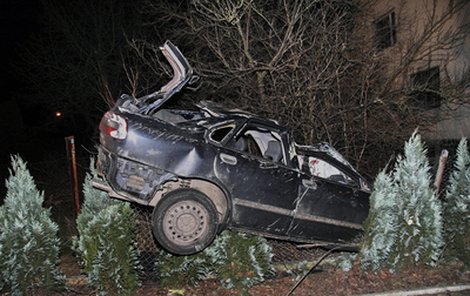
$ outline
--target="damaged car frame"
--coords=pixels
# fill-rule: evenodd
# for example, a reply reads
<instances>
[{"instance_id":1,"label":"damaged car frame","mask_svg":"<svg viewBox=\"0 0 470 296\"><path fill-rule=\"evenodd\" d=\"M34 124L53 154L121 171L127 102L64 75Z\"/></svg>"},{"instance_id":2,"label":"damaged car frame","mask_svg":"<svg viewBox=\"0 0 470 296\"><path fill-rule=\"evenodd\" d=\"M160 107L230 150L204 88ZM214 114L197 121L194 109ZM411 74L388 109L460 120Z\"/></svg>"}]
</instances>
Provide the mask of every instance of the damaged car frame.
<instances>
[{"instance_id":1,"label":"damaged car frame","mask_svg":"<svg viewBox=\"0 0 470 296\"><path fill-rule=\"evenodd\" d=\"M227 227L268 237L306 243L330 242L336 244L343 244L349 242L362 232L362 224L368 214L370 189L367 182L336 150L327 144L304 146L296 144L290 132L275 121L239 110L229 110L208 101L199 102L197 110L167 109L162 107L167 100L196 79L192 69L183 55L171 42L167 41L161 49L173 69L173 79L156 92L139 98L123 95L112 109L104 115L99 126L100 132L97 165L100 177L94 181L95 187L107 191L110 197L153 207L152 228L155 238L164 249L176 254L186 255L198 252L210 245L216 235Z\"/></svg>"}]
</instances>

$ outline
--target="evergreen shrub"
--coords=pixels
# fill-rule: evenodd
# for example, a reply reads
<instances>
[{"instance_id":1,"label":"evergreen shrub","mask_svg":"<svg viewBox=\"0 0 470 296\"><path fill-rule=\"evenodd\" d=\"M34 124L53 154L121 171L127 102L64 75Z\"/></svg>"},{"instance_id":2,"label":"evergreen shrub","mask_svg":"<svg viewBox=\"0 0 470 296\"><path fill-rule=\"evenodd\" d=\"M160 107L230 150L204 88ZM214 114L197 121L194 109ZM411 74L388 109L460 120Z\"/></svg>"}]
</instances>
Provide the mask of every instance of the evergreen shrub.
<instances>
[{"instance_id":1,"label":"evergreen shrub","mask_svg":"<svg viewBox=\"0 0 470 296\"><path fill-rule=\"evenodd\" d=\"M467 141L464 137L460 142L457 149L457 156L453 171L450 177L448 188L446 192L444 203L444 232L446 245L445 252L446 257L450 259L454 258L458 258L468 266L470 266L470 156L469 154Z\"/></svg>"},{"instance_id":2,"label":"evergreen shrub","mask_svg":"<svg viewBox=\"0 0 470 296\"><path fill-rule=\"evenodd\" d=\"M396 242L398 223L398 216L396 212L398 208L397 200L397 196L394 191L391 178L384 170L377 175L374 184L374 190L370 197L370 212L365 224L365 232L362 252L362 266L378 270L383 265L390 265L390 262L386 263L393 248Z\"/></svg>"},{"instance_id":3,"label":"evergreen shrub","mask_svg":"<svg viewBox=\"0 0 470 296\"><path fill-rule=\"evenodd\" d=\"M273 273L272 260L272 249L264 238L257 236L226 230L214 240L213 244L201 252L190 256L175 256L163 251L161 253L157 261L157 270L159 270L160 278L163 285L173 287L188 284L193 284L198 281L212 277L216 277L224 288L236 288L244 290L252 286L257 283L263 282L269 274Z\"/></svg>"},{"instance_id":4,"label":"evergreen shrub","mask_svg":"<svg viewBox=\"0 0 470 296\"><path fill-rule=\"evenodd\" d=\"M371 206L369 216L365 225L365 238L362 249L362 258L361 263L364 268L371 268L375 270L382 267L386 267L393 271L401 267L408 267L418 264L436 265L443 245L441 214L442 210L434 189L431 186L431 179L429 163L426 157L426 151L420 136L415 132L405 144L404 157L398 157L395 168L389 177L383 172L379 175L375 183L374 191L371 196Z\"/></svg>"},{"instance_id":5,"label":"evergreen shrub","mask_svg":"<svg viewBox=\"0 0 470 296\"><path fill-rule=\"evenodd\" d=\"M139 284L138 269L139 271L138 256L134 241L136 223L133 212L129 204L110 199L105 192L93 188L92 181L95 175L95 170L92 165L83 185L84 203L80 214L77 218L78 238L75 239L75 249L82 261L83 270L87 273L90 284L94 286L100 295L133 295Z\"/></svg>"},{"instance_id":6,"label":"evergreen shrub","mask_svg":"<svg viewBox=\"0 0 470 296\"><path fill-rule=\"evenodd\" d=\"M50 210L43 207L44 193L38 190L32 176L28 170L25 162L18 156L11 157L12 167L10 176L6 182L7 193L4 203L0 208L0 289L4 286L10 289L12 295L34 294L36 289L57 290L64 288L64 277L58 266L59 262L60 242L58 235L58 226L51 218Z\"/></svg>"}]
</instances>

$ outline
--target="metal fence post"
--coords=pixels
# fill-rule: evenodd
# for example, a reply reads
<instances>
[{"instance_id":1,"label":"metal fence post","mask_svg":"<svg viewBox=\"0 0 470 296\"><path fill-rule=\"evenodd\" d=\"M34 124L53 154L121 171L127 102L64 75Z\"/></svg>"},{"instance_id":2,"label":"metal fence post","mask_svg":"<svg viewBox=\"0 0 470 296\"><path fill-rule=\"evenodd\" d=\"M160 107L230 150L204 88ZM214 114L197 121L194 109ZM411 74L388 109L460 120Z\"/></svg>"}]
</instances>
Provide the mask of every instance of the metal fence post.
<instances>
[{"instance_id":1,"label":"metal fence post","mask_svg":"<svg viewBox=\"0 0 470 296\"><path fill-rule=\"evenodd\" d=\"M74 136L65 137L67 157L69 173L71 179L72 189L72 195L73 201L75 205L75 210L77 217L80 211L80 206L78 186L77 168L76 164L75 145Z\"/></svg>"}]
</instances>

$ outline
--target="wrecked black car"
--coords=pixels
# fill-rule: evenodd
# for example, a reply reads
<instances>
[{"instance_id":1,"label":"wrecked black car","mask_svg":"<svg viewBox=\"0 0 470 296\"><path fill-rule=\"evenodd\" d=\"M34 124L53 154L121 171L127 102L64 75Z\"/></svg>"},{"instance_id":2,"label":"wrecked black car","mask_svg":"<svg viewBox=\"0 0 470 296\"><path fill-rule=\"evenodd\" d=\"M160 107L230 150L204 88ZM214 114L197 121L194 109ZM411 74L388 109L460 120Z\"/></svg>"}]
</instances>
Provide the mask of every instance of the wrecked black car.
<instances>
[{"instance_id":1,"label":"wrecked black car","mask_svg":"<svg viewBox=\"0 0 470 296\"><path fill-rule=\"evenodd\" d=\"M184 255L195 253L207 247L219 232L228 227L268 237L306 243L330 242L340 244L350 241L362 232L362 224L368 214L370 193L368 183L336 150L327 144L300 146L295 143L291 133L275 121L237 110L227 110L216 104L206 101L199 103L197 111L162 108L165 102L194 79L193 70L176 46L167 41L161 49L174 71L174 78L155 93L139 98L124 95L118 101L115 107L104 115L100 124L100 144L98 148L98 171L103 178L95 182L96 187L106 191L112 197L153 207L152 226L154 236L161 246L172 253Z\"/></svg>"}]
</instances>

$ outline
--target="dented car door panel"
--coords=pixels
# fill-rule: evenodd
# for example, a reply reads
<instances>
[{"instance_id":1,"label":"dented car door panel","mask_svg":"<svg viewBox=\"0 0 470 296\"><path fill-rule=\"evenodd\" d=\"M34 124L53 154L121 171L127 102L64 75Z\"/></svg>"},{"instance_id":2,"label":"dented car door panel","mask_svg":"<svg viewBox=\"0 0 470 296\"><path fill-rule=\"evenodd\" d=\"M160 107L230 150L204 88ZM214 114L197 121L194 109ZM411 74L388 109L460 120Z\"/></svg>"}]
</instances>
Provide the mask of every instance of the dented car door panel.
<instances>
[{"instance_id":1,"label":"dented car door panel","mask_svg":"<svg viewBox=\"0 0 470 296\"><path fill-rule=\"evenodd\" d=\"M308 238L315 237L320 240L326 238L330 241L346 241L353 238L362 231L362 223L365 219L368 208L368 199L363 196L363 193L353 193L353 189L347 186L332 181L315 178L315 186L305 186L305 182L302 182L300 186L301 197L299 199L296 213L294 216L294 221L295 227L291 230L291 235Z\"/></svg>"},{"instance_id":2,"label":"dented car door panel","mask_svg":"<svg viewBox=\"0 0 470 296\"><path fill-rule=\"evenodd\" d=\"M261 229L267 233L278 235L286 235L287 231L292 219L292 212L296 195L297 182L296 173L288 168L273 164L268 168L260 169L266 162L251 156L244 155L236 151L220 148L221 154L231 155L237 159L237 166L225 163L221 158L217 158L214 166L217 178L221 180L221 183L225 184L232 196L233 208L232 220L231 223L233 227L257 230Z\"/></svg>"}]
</instances>

